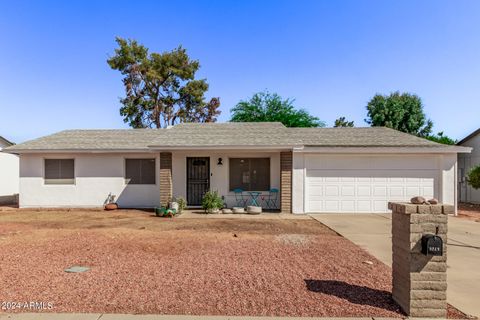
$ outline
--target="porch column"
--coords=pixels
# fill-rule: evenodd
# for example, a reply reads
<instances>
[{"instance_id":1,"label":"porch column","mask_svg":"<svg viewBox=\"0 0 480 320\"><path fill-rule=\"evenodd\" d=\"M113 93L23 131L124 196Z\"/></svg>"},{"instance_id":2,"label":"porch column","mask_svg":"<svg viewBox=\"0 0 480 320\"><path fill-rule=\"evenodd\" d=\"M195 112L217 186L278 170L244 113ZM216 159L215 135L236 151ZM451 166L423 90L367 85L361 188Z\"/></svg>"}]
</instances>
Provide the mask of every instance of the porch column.
<instances>
[{"instance_id":1,"label":"porch column","mask_svg":"<svg viewBox=\"0 0 480 320\"><path fill-rule=\"evenodd\" d=\"M281 212L286 213L292 213L292 161L293 157L292 155L292 151L285 152L280 152L280 175L281 179L280 188L280 206Z\"/></svg>"},{"instance_id":2,"label":"porch column","mask_svg":"<svg viewBox=\"0 0 480 320\"><path fill-rule=\"evenodd\" d=\"M172 170L172 152L160 152L160 179L159 183L160 191L160 202L161 206L167 206L173 195Z\"/></svg>"}]
</instances>

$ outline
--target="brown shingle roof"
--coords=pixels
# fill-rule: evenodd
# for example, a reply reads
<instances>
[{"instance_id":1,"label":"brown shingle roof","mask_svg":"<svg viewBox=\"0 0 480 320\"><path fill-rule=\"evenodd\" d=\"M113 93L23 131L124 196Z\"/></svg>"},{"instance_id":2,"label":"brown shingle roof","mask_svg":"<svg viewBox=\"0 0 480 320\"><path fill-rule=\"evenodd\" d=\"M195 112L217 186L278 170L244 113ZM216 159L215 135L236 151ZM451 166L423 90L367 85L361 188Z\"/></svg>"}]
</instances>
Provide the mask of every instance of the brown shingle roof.
<instances>
[{"instance_id":1,"label":"brown shingle roof","mask_svg":"<svg viewBox=\"0 0 480 320\"><path fill-rule=\"evenodd\" d=\"M134 129L112 130L69 130L43 137L7 148L8 152L50 151L85 151L90 150L94 151L149 150L162 148L199 147L245 147L280 146L284 147L303 146L328 147L410 147L433 148L449 148L447 146L391 129L382 127L354 128L287 128L280 123L202 123L182 124L164 129Z\"/></svg>"}]
</instances>

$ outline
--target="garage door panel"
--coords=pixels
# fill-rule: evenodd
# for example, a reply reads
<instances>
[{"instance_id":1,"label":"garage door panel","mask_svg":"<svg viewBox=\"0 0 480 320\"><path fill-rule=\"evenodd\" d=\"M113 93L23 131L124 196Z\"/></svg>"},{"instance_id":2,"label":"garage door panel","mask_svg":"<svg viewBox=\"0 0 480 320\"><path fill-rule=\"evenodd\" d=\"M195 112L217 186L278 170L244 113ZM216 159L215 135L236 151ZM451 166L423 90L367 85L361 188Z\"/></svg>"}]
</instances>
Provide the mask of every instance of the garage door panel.
<instances>
[{"instance_id":1,"label":"garage door panel","mask_svg":"<svg viewBox=\"0 0 480 320\"><path fill-rule=\"evenodd\" d=\"M434 188L432 187L422 187L422 193L425 197L429 198L433 198L434 196Z\"/></svg>"},{"instance_id":2,"label":"garage door panel","mask_svg":"<svg viewBox=\"0 0 480 320\"><path fill-rule=\"evenodd\" d=\"M373 186L373 196L376 197L386 197L388 193L387 188L386 186Z\"/></svg>"},{"instance_id":3,"label":"garage door panel","mask_svg":"<svg viewBox=\"0 0 480 320\"><path fill-rule=\"evenodd\" d=\"M341 206L341 211L346 212L355 212L355 200L342 200L341 202L340 200Z\"/></svg>"},{"instance_id":4,"label":"garage door panel","mask_svg":"<svg viewBox=\"0 0 480 320\"><path fill-rule=\"evenodd\" d=\"M344 196L354 196L355 194L355 186L353 185L343 185L341 188L341 195Z\"/></svg>"},{"instance_id":5,"label":"garage door panel","mask_svg":"<svg viewBox=\"0 0 480 320\"><path fill-rule=\"evenodd\" d=\"M404 197L404 188L401 186L391 186L389 189L389 196L392 197Z\"/></svg>"},{"instance_id":6,"label":"garage door panel","mask_svg":"<svg viewBox=\"0 0 480 320\"><path fill-rule=\"evenodd\" d=\"M335 185L334 186L330 185L327 184L325 187L325 196L340 196L339 190L339 186Z\"/></svg>"},{"instance_id":7,"label":"garage door panel","mask_svg":"<svg viewBox=\"0 0 480 320\"><path fill-rule=\"evenodd\" d=\"M338 212L340 208L338 200L325 200L324 203L324 210L327 212Z\"/></svg>"},{"instance_id":8,"label":"garage door panel","mask_svg":"<svg viewBox=\"0 0 480 320\"><path fill-rule=\"evenodd\" d=\"M321 184L320 186L316 185L311 185L308 189L308 195L311 197L320 197L324 195L323 192L323 188L324 188Z\"/></svg>"},{"instance_id":9,"label":"garage door panel","mask_svg":"<svg viewBox=\"0 0 480 320\"><path fill-rule=\"evenodd\" d=\"M422 195L428 198L434 197L437 186L437 170L415 170L399 168L383 169L386 167L381 165L382 169L349 170L327 169L316 169L306 168L306 212L388 212L387 201L405 201L416 195Z\"/></svg>"},{"instance_id":10,"label":"garage door panel","mask_svg":"<svg viewBox=\"0 0 480 320\"><path fill-rule=\"evenodd\" d=\"M423 193L424 192L420 191L422 189L418 186L415 187L409 186L407 187L406 188L406 196L410 198L414 197L415 196Z\"/></svg>"},{"instance_id":11,"label":"garage door panel","mask_svg":"<svg viewBox=\"0 0 480 320\"><path fill-rule=\"evenodd\" d=\"M371 212L373 211L372 206L372 201L370 200L358 200L357 203L357 211L360 212Z\"/></svg>"},{"instance_id":12,"label":"garage door panel","mask_svg":"<svg viewBox=\"0 0 480 320\"><path fill-rule=\"evenodd\" d=\"M387 209L387 205L386 201L382 200L376 200L374 201L373 202L374 206L373 207L373 212L386 212L388 208Z\"/></svg>"}]
</instances>

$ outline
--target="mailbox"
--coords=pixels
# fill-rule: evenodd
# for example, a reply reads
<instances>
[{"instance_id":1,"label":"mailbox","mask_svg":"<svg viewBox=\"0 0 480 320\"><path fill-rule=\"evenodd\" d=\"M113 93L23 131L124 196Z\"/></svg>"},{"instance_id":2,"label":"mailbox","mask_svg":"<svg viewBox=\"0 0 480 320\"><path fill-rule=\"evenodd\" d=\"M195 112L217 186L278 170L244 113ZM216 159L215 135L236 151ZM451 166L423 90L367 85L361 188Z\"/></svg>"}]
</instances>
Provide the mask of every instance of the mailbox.
<instances>
[{"instance_id":1,"label":"mailbox","mask_svg":"<svg viewBox=\"0 0 480 320\"><path fill-rule=\"evenodd\" d=\"M425 255L442 256L443 254L443 242L442 238L436 235L430 234L426 234L428 235L423 235L421 240L422 246L422 253Z\"/></svg>"}]
</instances>

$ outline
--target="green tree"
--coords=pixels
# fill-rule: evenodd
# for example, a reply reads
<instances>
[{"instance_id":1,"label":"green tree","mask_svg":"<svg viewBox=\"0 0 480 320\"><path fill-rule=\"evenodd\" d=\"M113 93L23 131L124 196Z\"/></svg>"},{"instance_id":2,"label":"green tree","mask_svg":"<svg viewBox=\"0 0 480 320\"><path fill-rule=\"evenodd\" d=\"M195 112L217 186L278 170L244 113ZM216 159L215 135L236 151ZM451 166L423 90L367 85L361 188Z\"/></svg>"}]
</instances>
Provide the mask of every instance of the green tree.
<instances>
[{"instance_id":1,"label":"green tree","mask_svg":"<svg viewBox=\"0 0 480 320\"><path fill-rule=\"evenodd\" d=\"M423 106L421 99L417 95L406 93L395 92L387 96L376 94L369 102L367 106L368 112L366 122L372 126L384 126L408 133L423 137L429 136L432 130L433 122L425 117Z\"/></svg>"},{"instance_id":2,"label":"green tree","mask_svg":"<svg viewBox=\"0 0 480 320\"><path fill-rule=\"evenodd\" d=\"M271 93L265 91L254 94L249 100L241 100L235 107L231 109L232 115L230 122L280 122L289 127L324 127L325 123L319 120L318 118L311 115L304 109L296 109L293 104L294 100L290 99L283 99L276 93L271 94Z\"/></svg>"},{"instance_id":3,"label":"green tree","mask_svg":"<svg viewBox=\"0 0 480 320\"><path fill-rule=\"evenodd\" d=\"M354 121L347 121L345 117L339 117L339 118L335 120L334 127L354 127Z\"/></svg>"},{"instance_id":4,"label":"green tree","mask_svg":"<svg viewBox=\"0 0 480 320\"><path fill-rule=\"evenodd\" d=\"M457 141L447 136L445 136L443 131L441 132L440 132L436 135L430 135L426 137L429 140L439 143L448 145L452 145L456 144Z\"/></svg>"},{"instance_id":5,"label":"green tree","mask_svg":"<svg viewBox=\"0 0 480 320\"><path fill-rule=\"evenodd\" d=\"M467 177L468 184L469 184L475 189L480 189L480 165L477 165L470 170Z\"/></svg>"},{"instance_id":6,"label":"green tree","mask_svg":"<svg viewBox=\"0 0 480 320\"><path fill-rule=\"evenodd\" d=\"M120 114L124 117L124 122L135 128L145 128L150 127L161 128L181 122L215 122L217 117L221 113L218 109L220 104L219 98L213 98L207 103L204 96L209 87L205 79L195 80L195 73L200 67L198 60L191 60L187 54L185 49L180 46L170 52L158 53L149 53L148 49L134 40L127 40L117 37L116 41L119 47L115 49L115 55L107 60L110 67L122 73L126 96L120 100L123 105L120 110Z\"/></svg>"}]
</instances>

